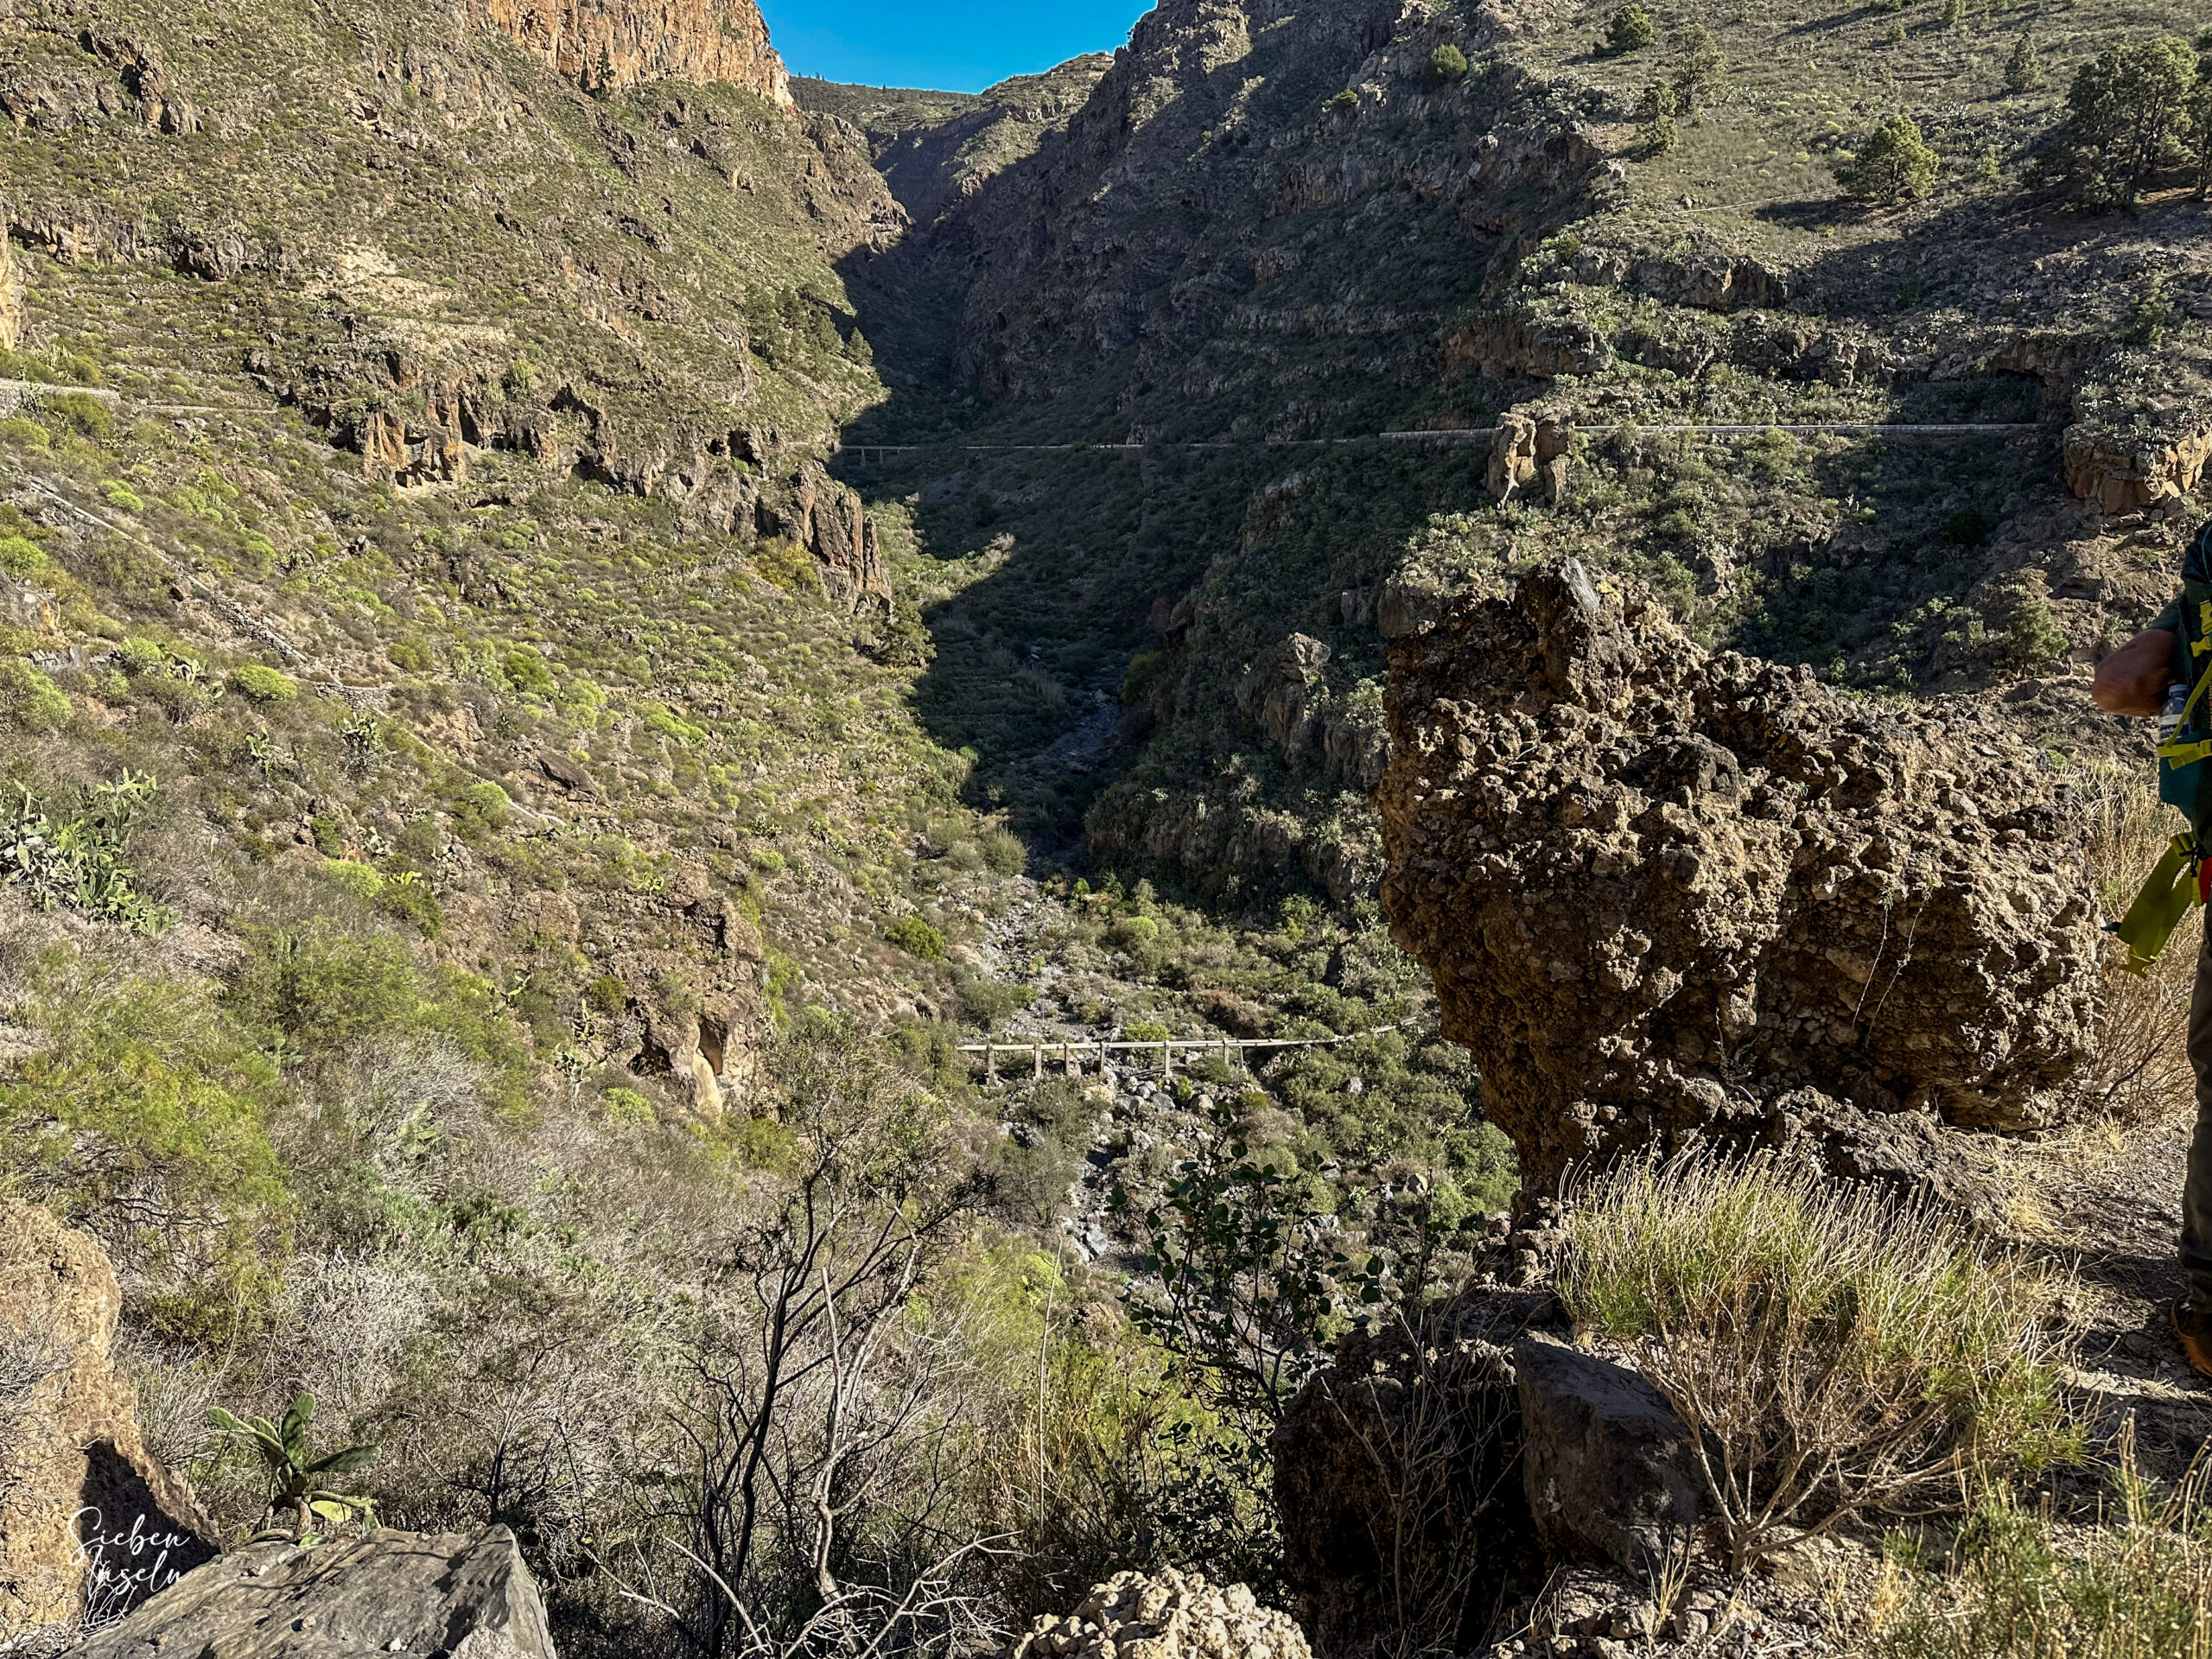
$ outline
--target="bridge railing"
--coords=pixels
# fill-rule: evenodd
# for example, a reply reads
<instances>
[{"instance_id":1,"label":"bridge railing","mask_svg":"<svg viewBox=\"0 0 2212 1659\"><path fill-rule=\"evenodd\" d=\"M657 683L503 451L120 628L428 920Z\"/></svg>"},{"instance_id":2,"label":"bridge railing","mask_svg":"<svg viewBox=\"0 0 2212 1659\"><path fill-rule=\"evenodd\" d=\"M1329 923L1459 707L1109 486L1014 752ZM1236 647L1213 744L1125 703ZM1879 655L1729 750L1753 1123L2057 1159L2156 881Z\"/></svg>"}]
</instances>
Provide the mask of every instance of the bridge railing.
<instances>
[{"instance_id":1,"label":"bridge railing","mask_svg":"<svg viewBox=\"0 0 2212 1659\"><path fill-rule=\"evenodd\" d=\"M1081 1076L1086 1057L1095 1062L1095 1069L1103 1074L1111 1055L1118 1052L1156 1058L1162 1077L1173 1077L1178 1052L1197 1056L1219 1055L1224 1065L1233 1065L1232 1057L1254 1051L1332 1046L1397 1029L1392 1025L1346 1034L1317 1038L1243 1039L1227 1036L1198 1039L1072 1039L960 1045L957 1052L979 1058L986 1078L996 1078L999 1061L1027 1060L1033 1077L1043 1077L1048 1063L1057 1063L1067 1077Z\"/></svg>"}]
</instances>

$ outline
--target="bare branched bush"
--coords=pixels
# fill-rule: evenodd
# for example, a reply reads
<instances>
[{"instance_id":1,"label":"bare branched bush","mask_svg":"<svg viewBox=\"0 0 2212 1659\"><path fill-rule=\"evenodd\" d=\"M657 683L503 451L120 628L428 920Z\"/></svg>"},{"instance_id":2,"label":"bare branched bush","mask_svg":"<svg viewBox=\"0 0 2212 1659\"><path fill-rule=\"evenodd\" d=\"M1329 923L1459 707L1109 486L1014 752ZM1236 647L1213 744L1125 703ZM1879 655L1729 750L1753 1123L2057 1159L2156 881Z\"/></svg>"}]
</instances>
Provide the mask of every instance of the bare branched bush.
<instances>
[{"instance_id":1,"label":"bare branched bush","mask_svg":"<svg viewBox=\"0 0 2212 1659\"><path fill-rule=\"evenodd\" d=\"M2198 955L2196 926L2186 921L2158 959L2140 975L2126 972L2127 946L2114 941L2103 965L2104 991L2098 1042L2087 1080L2094 1099L2111 1116L2137 1122L2183 1109L2193 1098L2194 1081L2186 1051L2188 1017ZM2077 791L2089 823L2088 863L2103 913L2112 919L2121 916L2182 823L2140 777L2099 768L2088 772Z\"/></svg>"},{"instance_id":2,"label":"bare branched bush","mask_svg":"<svg viewBox=\"0 0 2212 1659\"><path fill-rule=\"evenodd\" d=\"M778 1106L794 1145L787 1170L760 1182L726 1253L727 1295L711 1312L696 1346L692 1405L678 1415L690 1470L682 1507L658 1516L611 1565L630 1597L664 1615L685 1651L709 1659L963 1649L987 1637L980 1600L965 1587L967 1566L989 1542L967 1524L965 1438L957 1433L969 1350L956 1306L937 1307L923 1293L957 1240L954 1224L971 1208L978 1190L947 1169L937 1103L885 1069L876 1051L848 1026L815 1016L779 1049L774 1063Z\"/></svg>"},{"instance_id":3,"label":"bare branched bush","mask_svg":"<svg viewBox=\"0 0 2212 1659\"><path fill-rule=\"evenodd\" d=\"M2042 1462L2068 1444L2056 1388L2057 1342L2044 1328L2053 1287L2044 1269L1974 1241L1946 1214L1869 1186L1842 1185L1762 1155L1735 1160L1694 1151L1666 1162L1627 1162L1584 1183L1572 1194L1574 1257L1563 1289L1575 1319L1613 1336L1690 1427L1719 1522L1738 1573L1795 1541L1869 1513L1921 1513L1957 1500L1962 1472Z\"/></svg>"},{"instance_id":4,"label":"bare branched bush","mask_svg":"<svg viewBox=\"0 0 2212 1659\"><path fill-rule=\"evenodd\" d=\"M1904 1563L1893 1562L1878 1603L1878 1651L1884 1659L2212 1659L2212 1508L2206 1503L2212 1469L2201 1456L2182 1484L2161 1495L2136 1470L2133 1417L2128 1418L2114 1474L2115 1500L2109 1522L2092 1529L2058 1529L2047 1514L2028 1510L2001 1491L1986 1495L1961 1538L1954 1570L1939 1577L1914 1575Z\"/></svg>"}]
</instances>

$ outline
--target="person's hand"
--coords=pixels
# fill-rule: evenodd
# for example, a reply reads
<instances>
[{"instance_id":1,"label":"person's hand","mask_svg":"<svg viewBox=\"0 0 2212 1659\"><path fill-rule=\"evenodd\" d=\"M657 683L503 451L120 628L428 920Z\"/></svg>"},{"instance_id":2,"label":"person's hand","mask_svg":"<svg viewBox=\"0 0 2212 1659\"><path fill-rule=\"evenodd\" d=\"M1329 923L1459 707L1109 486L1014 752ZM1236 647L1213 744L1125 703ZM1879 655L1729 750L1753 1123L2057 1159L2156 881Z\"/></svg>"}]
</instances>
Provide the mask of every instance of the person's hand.
<instances>
[{"instance_id":1,"label":"person's hand","mask_svg":"<svg viewBox=\"0 0 2212 1659\"><path fill-rule=\"evenodd\" d=\"M2154 717L2161 714L2167 689L2171 683L2174 633L2169 629L2145 629L2098 664L2091 688L2092 699L2106 712L2126 716Z\"/></svg>"}]
</instances>

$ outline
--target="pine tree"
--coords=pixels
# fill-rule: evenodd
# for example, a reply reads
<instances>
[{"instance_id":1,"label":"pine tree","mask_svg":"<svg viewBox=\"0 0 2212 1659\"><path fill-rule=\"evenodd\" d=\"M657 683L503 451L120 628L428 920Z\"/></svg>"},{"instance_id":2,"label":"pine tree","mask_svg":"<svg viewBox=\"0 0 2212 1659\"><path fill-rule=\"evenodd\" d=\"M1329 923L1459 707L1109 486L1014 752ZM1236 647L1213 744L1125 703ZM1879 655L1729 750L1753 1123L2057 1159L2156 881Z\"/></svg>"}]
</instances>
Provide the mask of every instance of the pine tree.
<instances>
[{"instance_id":1,"label":"pine tree","mask_svg":"<svg viewBox=\"0 0 2212 1659\"><path fill-rule=\"evenodd\" d=\"M2006 88L2016 94L2039 88L2044 83L2044 72L2031 32L2024 31L2018 38L2003 71Z\"/></svg>"},{"instance_id":2,"label":"pine tree","mask_svg":"<svg viewBox=\"0 0 2212 1659\"><path fill-rule=\"evenodd\" d=\"M2067 118L2047 151L2040 172L2066 187L2076 200L2093 205L2133 209L2147 181L2183 157L2198 75L2198 58L2188 41L2167 35L2114 46L2080 67L2069 91Z\"/></svg>"},{"instance_id":3,"label":"pine tree","mask_svg":"<svg viewBox=\"0 0 2212 1659\"><path fill-rule=\"evenodd\" d=\"M1885 120L1853 158L1835 168L1838 180L1848 194L1885 206L1924 198L1932 188L1940 162L1935 151L1927 145L1915 121L1900 114Z\"/></svg>"},{"instance_id":4,"label":"pine tree","mask_svg":"<svg viewBox=\"0 0 2212 1659\"><path fill-rule=\"evenodd\" d=\"M1641 5L1632 0L1614 13L1608 25L1605 43L1606 50L1616 55L1627 54L1649 47L1655 39L1655 28L1649 15Z\"/></svg>"},{"instance_id":5,"label":"pine tree","mask_svg":"<svg viewBox=\"0 0 2212 1659\"><path fill-rule=\"evenodd\" d=\"M1692 23L1675 32L1669 41L1673 57L1673 87L1682 113L1694 113L1701 96L1707 95L1726 73L1726 61L1705 27Z\"/></svg>"}]
</instances>

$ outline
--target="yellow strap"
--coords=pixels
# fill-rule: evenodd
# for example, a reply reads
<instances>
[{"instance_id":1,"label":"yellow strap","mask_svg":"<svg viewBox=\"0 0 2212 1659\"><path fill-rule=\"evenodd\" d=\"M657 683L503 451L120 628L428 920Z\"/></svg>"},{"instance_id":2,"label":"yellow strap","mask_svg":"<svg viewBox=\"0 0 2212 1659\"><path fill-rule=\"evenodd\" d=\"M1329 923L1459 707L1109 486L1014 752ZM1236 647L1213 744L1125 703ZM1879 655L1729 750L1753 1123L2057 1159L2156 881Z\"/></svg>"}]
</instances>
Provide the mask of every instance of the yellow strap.
<instances>
[{"instance_id":1,"label":"yellow strap","mask_svg":"<svg viewBox=\"0 0 2212 1659\"><path fill-rule=\"evenodd\" d=\"M2122 919L2112 931L2128 945L2129 959L2124 965L2130 973L2141 974L2157 959L2177 927L2198 899L2193 837L2186 834L2173 838Z\"/></svg>"},{"instance_id":2,"label":"yellow strap","mask_svg":"<svg viewBox=\"0 0 2212 1659\"><path fill-rule=\"evenodd\" d=\"M2203 758L2204 753L2212 752L2199 745L2183 745L2170 741L2157 751L2158 758L2170 760L2176 766L2185 765ZM2187 700L2176 724L2176 733L2187 725L2190 715L2212 683L2212 667L2208 667L2206 672L2199 678ZM2190 750L2186 760L2177 757ZM2208 608L2212 608L2212 601L2207 601Z\"/></svg>"},{"instance_id":3,"label":"yellow strap","mask_svg":"<svg viewBox=\"0 0 2212 1659\"><path fill-rule=\"evenodd\" d=\"M2160 747L2157 752L2158 758L2178 768L2195 764L2212 755L2212 739L2186 745L2171 744Z\"/></svg>"}]
</instances>

